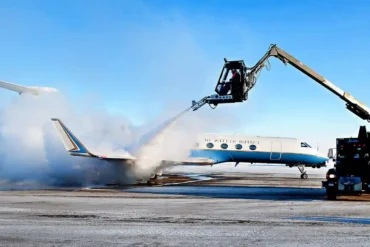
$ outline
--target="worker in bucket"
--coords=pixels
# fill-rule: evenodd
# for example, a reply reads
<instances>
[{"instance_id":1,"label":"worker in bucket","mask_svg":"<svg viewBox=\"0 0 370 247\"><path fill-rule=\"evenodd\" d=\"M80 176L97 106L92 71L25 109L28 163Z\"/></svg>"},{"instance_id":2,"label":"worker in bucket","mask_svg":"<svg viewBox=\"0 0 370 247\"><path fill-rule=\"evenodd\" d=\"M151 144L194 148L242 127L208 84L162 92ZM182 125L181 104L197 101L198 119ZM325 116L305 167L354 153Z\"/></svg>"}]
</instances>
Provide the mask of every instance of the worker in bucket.
<instances>
[{"instance_id":1,"label":"worker in bucket","mask_svg":"<svg viewBox=\"0 0 370 247\"><path fill-rule=\"evenodd\" d=\"M236 85L240 83L240 79L241 77L239 71L238 71L234 69L232 71L233 75L232 73L232 79L231 77L230 81L232 88L235 88Z\"/></svg>"},{"instance_id":2,"label":"worker in bucket","mask_svg":"<svg viewBox=\"0 0 370 247\"><path fill-rule=\"evenodd\" d=\"M229 91L235 88L239 88L237 86L240 82L240 74L236 69L232 69L232 75L231 79L227 82L223 83L222 84L218 86L218 91L219 95L225 95L229 94Z\"/></svg>"}]
</instances>

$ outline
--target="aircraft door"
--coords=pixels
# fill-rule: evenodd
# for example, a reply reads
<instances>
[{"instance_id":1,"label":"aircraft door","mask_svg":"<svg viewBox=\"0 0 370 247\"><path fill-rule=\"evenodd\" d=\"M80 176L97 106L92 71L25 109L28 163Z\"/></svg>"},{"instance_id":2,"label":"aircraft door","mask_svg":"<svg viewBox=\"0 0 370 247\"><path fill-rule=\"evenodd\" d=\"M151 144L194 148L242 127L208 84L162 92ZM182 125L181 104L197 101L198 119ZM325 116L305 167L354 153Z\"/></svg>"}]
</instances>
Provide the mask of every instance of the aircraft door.
<instances>
[{"instance_id":1,"label":"aircraft door","mask_svg":"<svg viewBox=\"0 0 370 247\"><path fill-rule=\"evenodd\" d=\"M281 159L282 151L282 146L280 141L272 141L271 143L271 147L270 160L279 160Z\"/></svg>"}]
</instances>

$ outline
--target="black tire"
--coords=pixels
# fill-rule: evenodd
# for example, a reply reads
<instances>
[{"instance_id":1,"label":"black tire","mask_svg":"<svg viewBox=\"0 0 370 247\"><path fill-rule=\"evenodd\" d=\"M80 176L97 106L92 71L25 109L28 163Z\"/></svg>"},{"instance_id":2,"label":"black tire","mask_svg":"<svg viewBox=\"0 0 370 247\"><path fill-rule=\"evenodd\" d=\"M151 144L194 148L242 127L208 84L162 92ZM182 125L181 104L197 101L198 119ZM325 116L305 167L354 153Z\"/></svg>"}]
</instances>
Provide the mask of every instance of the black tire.
<instances>
[{"instance_id":1,"label":"black tire","mask_svg":"<svg viewBox=\"0 0 370 247\"><path fill-rule=\"evenodd\" d=\"M330 200L336 200L337 195L335 191L333 190L327 190L327 199Z\"/></svg>"},{"instance_id":2,"label":"black tire","mask_svg":"<svg viewBox=\"0 0 370 247\"><path fill-rule=\"evenodd\" d=\"M308 177L309 176L305 173L304 173L302 174L301 175L301 179L307 179Z\"/></svg>"}]
</instances>

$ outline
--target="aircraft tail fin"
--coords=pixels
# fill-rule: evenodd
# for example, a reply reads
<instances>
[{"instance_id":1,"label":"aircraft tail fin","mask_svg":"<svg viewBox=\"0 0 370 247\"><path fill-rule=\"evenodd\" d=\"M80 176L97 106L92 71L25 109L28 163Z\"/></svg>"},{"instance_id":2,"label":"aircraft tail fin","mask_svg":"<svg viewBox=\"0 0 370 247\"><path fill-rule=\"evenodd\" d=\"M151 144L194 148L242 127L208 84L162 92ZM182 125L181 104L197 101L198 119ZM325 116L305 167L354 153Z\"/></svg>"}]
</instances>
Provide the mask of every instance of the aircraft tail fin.
<instances>
[{"instance_id":1,"label":"aircraft tail fin","mask_svg":"<svg viewBox=\"0 0 370 247\"><path fill-rule=\"evenodd\" d=\"M90 152L74 134L67 128L61 120L56 118L52 118L51 121L52 119L53 124L59 135L62 141L65 148L69 154L77 156L85 156L96 157L95 155Z\"/></svg>"},{"instance_id":2,"label":"aircraft tail fin","mask_svg":"<svg viewBox=\"0 0 370 247\"><path fill-rule=\"evenodd\" d=\"M56 118L52 118L51 120L61 139L65 148L70 155L77 156L93 157L105 160L116 161L132 161L137 159L127 152L128 153L122 154L111 154L113 153L108 154L94 153L90 152L84 144L69 130L61 120Z\"/></svg>"}]
</instances>

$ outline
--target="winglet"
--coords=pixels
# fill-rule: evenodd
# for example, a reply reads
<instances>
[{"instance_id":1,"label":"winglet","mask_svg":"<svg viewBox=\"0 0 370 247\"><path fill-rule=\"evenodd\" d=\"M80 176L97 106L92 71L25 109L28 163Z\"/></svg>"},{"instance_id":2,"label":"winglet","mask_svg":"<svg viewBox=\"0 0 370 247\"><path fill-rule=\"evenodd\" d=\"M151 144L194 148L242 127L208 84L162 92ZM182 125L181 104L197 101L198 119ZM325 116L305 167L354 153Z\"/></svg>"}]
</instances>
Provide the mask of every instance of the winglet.
<instances>
[{"instance_id":1,"label":"winglet","mask_svg":"<svg viewBox=\"0 0 370 247\"><path fill-rule=\"evenodd\" d=\"M51 121L52 119L53 124L57 131L64 145L66 150L68 151L70 155L81 156L85 156L96 157L95 155L90 152L89 151L79 140L64 124L61 120L56 118L52 118Z\"/></svg>"}]
</instances>

